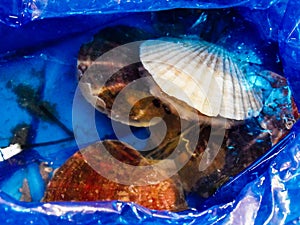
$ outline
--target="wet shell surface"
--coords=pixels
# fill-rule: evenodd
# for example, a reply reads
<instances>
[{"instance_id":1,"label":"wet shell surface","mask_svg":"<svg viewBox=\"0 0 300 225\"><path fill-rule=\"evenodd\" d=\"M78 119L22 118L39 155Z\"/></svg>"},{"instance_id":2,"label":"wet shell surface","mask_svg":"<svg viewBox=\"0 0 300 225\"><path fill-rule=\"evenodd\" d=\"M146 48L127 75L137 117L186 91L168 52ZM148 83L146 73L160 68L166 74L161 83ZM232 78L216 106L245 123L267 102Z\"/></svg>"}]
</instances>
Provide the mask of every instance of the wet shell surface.
<instances>
[{"instance_id":1,"label":"wet shell surface","mask_svg":"<svg viewBox=\"0 0 300 225\"><path fill-rule=\"evenodd\" d=\"M139 61L139 45L132 45L129 47L124 44L139 40L143 40L151 38L148 34L136 28L124 26L116 26L116 27L104 29L95 35L92 41L81 46L78 57L78 75L80 79L79 87L84 96L97 110L106 114L112 119L123 123L138 127L145 127L154 124L153 117L163 117L169 113L169 108L158 99L152 96L147 85L140 84L138 88L130 87L131 84L142 77L144 73L148 73L143 67ZM128 59L138 62L133 64L128 63ZM120 100L116 103L117 98ZM115 49L116 53L113 53Z\"/></svg>"},{"instance_id":2,"label":"wet shell surface","mask_svg":"<svg viewBox=\"0 0 300 225\"><path fill-rule=\"evenodd\" d=\"M107 171L121 177L127 177L131 179L147 179L146 175L136 172L131 173L122 168L114 168L112 161L109 158L99 154L99 149L104 148L116 159L127 165L138 166L146 166L152 163L143 157L140 153L124 143L118 141L106 140L101 143L97 142L76 153L70 158L56 171L47 188L43 200L44 202L57 201L102 201L117 200L129 202L134 202L150 209L177 211L187 209L187 205L184 196L182 186L177 175L166 179L158 183L141 186L133 184L129 185L121 184L116 181L113 181L104 177L97 172L99 169ZM87 158L92 160L87 163Z\"/></svg>"},{"instance_id":3,"label":"wet shell surface","mask_svg":"<svg viewBox=\"0 0 300 225\"><path fill-rule=\"evenodd\" d=\"M151 75L162 91L168 95L180 100L204 114L208 116L216 117L220 116L228 119L241 120L258 115L263 107L262 99L259 92L252 88L239 66L234 60L230 53L221 47L198 39L187 38L183 39L177 38L162 38L154 40L148 40L143 42L140 47L140 58L142 63L145 68Z\"/></svg>"}]
</instances>

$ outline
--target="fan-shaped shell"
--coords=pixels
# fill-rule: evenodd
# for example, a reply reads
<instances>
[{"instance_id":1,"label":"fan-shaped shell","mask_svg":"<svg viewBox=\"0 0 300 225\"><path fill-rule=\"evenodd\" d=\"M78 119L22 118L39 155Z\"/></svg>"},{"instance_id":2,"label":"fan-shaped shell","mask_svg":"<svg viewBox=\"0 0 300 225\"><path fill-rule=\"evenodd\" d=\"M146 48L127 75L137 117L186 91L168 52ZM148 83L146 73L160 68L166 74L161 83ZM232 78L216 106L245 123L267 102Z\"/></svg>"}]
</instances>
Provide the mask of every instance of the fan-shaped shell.
<instances>
[{"instance_id":1,"label":"fan-shaped shell","mask_svg":"<svg viewBox=\"0 0 300 225\"><path fill-rule=\"evenodd\" d=\"M150 73L163 92L184 102L196 109L207 116L221 116L228 119L243 120L249 117L257 116L263 107L261 96L248 82L245 76L229 52L219 46L197 39L161 38L154 40L148 40L142 43L140 47L140 55L141 61L146 70Z\"/></svg>"},{"instance_id":2,"label":"fan-shaped shell","mask_svg":"<svg viewBox=\"0 0 300 225\"><path fill-rule=\"evenodd\" d=\"M121 184L116 181L111 180L104 177L97 172L100 169L117 175L117 177L130 177L132 180L147 179L146 174L132 173L121 167L128 164L135 166L146 166L152 163L143 157L140 153L131 147L119 141L106 140L101 143L97 142L76 153L70 158L55 173L48 186L43 199L44 202L55 201L95 201L99 200L106 201L110 200L131 201L151 209L177 211L187 209L187 205L185 201L182 187L178 177L175 175L156 184L151 184L142 186L133 184L129 185ZM100 148L104 148L116 159L124 163L120 165L120 168L115 169L109 157L99 154ZM86 158L92 161L86 163ZM163 174L157 173L158 177Z\"/></svg>"}]
</instances>

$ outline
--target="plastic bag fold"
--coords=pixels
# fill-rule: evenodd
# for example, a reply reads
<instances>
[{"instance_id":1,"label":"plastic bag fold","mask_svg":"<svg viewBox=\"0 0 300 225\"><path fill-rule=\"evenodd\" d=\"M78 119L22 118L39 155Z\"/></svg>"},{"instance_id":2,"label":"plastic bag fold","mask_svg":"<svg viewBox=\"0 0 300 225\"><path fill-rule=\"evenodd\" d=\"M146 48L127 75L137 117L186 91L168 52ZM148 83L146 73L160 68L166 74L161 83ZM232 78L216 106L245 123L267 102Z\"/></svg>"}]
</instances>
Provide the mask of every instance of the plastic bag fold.
<instances>
[{"instance_id":1,"label":"plastic bag fold","mask_svg":"<svg viewBox=\"0 0 300 225\"><path fill-rule=\"evenodd\" d=\"M262 158L219 190L214 196L202 204L199 208L178 213L151 211L132 203L112 202L78 203L20 203L7 196L4 192L0 192L0 224L7 224L135 224L141 223L148 224L245 224L300 224L299 194L300 184L300 126L298 121L288 135ZM270 1L266 0L230 1L219 0L211 1L186 1L182 0L170 1L116 1L95 1L17 0L11 1L5 0L0 2L0 30L1 38L0 51L1 55L11 52L20 51L28 52L57 40L66 38L71 34L77 34L84 27L88 30L110 23L128 13L133 13L178 8L221 8L236 7L245 18L255 24L264 40L274 42L280 47L280 59L283 63L284 74L288 79L298 107L300 103L300 21L300 2L296 0L280 0ZM90 15L96 16L96 19L92 25L89 20L84 20ZM1 167L3 173L5 168ZM75 22L78 27L74 26Z\"/></svg>"}]
</instances>

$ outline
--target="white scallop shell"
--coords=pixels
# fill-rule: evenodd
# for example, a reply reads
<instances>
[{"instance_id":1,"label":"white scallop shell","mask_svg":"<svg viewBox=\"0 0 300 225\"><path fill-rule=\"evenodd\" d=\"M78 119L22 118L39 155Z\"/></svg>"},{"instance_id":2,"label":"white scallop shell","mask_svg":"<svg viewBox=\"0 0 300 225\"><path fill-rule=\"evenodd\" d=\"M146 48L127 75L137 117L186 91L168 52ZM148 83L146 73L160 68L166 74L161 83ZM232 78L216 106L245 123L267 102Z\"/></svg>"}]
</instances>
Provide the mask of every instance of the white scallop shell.
<instances>
[{"instance_id":1,"label":"white scallop shell","mask_svg":"<svg viewBox=\"0 0 300 225\"><path fill-rule=\"evenodd\" d=\"M154 40L148 40L142 43L140 47L140 56L142 64L151 75L163 92L184 102L196 109L207 116L220 116L228 119L243 120L250 117L258 115L261 110L263 105L261 95L252 87L239 67L234 61L230 53L221 47L198 39L161 38Z\"/></svg>"}]
</instances>

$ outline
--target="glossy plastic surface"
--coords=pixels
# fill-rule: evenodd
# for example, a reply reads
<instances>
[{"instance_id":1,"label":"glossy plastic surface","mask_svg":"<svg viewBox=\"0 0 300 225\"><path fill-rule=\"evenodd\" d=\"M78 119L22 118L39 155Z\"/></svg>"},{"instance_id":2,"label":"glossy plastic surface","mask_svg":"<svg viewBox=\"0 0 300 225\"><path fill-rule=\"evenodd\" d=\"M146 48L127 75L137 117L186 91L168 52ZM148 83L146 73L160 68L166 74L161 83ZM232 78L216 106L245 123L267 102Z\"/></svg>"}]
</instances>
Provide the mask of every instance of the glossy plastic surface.
<instances>
[{"instance_id":1,"label":"glossy plastic surface","mask_svg":"<svg viewBox=\"0 0 300 225\"><path fill-rule=\"evenodd\" d=\"M75 38L78 46L87 39L77 35L85 29L87 33L104 26L111 25L115 21L133 12L136 16L140 12L176 8L225 8L236 6L240 13L248 20L255 24L265 42L273 41L280 46L280 58L283 63L285 74L292 88L296 103L300 106L300 93L299 89L300 81L300 2L296 0L280 0L274 1L260 0L238 1L234 0L228 1L148 1L64 1L40 0L10 1L6 0L0 2L0 32L1 38L0 51L1 55L12 55L21 53L32 57L32 51L37 57L29 60L28 71L33 60L40 66L40 71L44 71L45 79L52 81L45 88L39 79L27 77L27 83L40 88L44 88L43 97L47 99L54 99L58 93L51 93L51 83L56 85L63 83L52 79L55 73L65 73L75 69L71 66L76 62L76 58L69 59L70 55L76 55L77 48L70 52L63 51L59 47L47 49L47 54L39 49L43 46L49 46L62 42L67 41L69 37ZM272 149L265 156L218 191L215 195L192 210L176 213L151 211L130 203L112 202L86 203L61 203L57 204L29 203L19 203L5 193L10 188L2 185L0 195L0 224L136 224L140 223L147 224L294 224L300 224L299 194L300 184L300 127L299 122L294 126L289 135ZM37 150L17 156L16 164L1 163L0 181L10 179L20 179L28 174L37 173L37 160L54 157L58 153L49 151L46 156L44 150ZM43 142L49 137L49 133L58 132L54 129L44 124L37 124L23 111L22 117L27 122L45 128L34 140L38 142ZM1 61L1 76L8 80L12 70L17 61L11 63L9 57L3 57ZM58 144L55 149L63 149L64 160L76 151L75 143L69 143L70 148L64 148L64 144ZM36 176L29 185L39 193L44 187L38 185L40 177ZM62 115L62 119L67 126L71 126L71 122L67 119L69 115ZM111 129L108 124L102 135L111 135ZM64 132L56 133L58 138L64 138L68 137ZM3 105L8 104L8 99L12 96L5 96ZM62 61L65 71L61 71L62 66L56 67ZM141 14L140 21L148 19ZM72 88L72 84L67 84L71 87L57 86L61 88ZM10 62L9 67L5 67L5 61ZM106 118L101 118L103 122L108 123ZM72 107L66 103L63 107ZM12 173L15 177L6 177ZM8 144L2 140L1 145ZM92 24L89 16L93 16ZM40 195L32 198L40 199Z\"/></svg>"}]
</instances>

